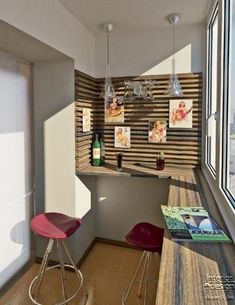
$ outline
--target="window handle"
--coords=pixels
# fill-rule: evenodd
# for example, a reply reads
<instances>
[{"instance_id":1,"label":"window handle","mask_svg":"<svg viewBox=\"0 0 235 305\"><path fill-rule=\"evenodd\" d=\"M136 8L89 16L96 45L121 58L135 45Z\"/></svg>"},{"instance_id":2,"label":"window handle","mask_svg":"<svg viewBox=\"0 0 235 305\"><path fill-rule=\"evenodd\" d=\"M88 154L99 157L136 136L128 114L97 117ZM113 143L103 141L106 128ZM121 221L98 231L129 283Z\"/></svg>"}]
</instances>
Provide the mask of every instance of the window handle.
<instances>
[{"instance_id":1,"label":"window handle","mask_svg":"<svg viewBox=\"0 0 235 305\"><path fill-rule=\"evenodd\" d=\"M213 113L209 116L209 119L213 117L214 117L214 120L219 121L220 117L220 113L218 111Z\"/></svg>"}]
</instances>

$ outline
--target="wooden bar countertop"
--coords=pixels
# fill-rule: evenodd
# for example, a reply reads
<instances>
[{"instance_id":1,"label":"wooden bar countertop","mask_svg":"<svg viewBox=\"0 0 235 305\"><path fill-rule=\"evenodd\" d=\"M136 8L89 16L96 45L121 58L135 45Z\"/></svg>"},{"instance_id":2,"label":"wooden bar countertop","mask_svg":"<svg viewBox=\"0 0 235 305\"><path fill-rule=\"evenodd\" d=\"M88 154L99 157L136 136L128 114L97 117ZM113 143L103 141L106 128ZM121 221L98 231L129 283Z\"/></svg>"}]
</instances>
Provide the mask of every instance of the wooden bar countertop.
<instances>
[{"instance_id":1,"label":"wooden bar countertop","mask_svg":"<svg viewBox=\"0 0 235 305\"><path fill-rule=\"evenodd\" d=\"M177 242L172 240L167 230L165 230L164 240L160 267L157 293L155 305L235 305L235 247L233 243ZM226 233L228 232L221 215L203 174L200 169L188 169L173 167L167 167L162 171L158 171L153 167L142 164L132 164L124 163L123 168L121 172L116 172L116 164L109 164L102 167L95 167L89 166L76 175L100 175L113 176L171 178L168 200L168 206L204 206L207 210Z\"/></svg>"},{"instance_id":2,"label":"wooden bar countertop","mask_svg":"<svg viewBox=\"0 0 235 305\"><path fill-rule=\"evenodd\" d=\"M124 161L121 171L117 171L116 167L117 167L115 163L109 163L104 166L100 166L96 167L91 165L75 173L80 176L87 176L91 175L100 176L111 176L142 177L148 177L165 178L169 178L174 175L178 175L191 176L192 170L188 168L166 166L164 170L157 170L153 165L149 165L142 163L138 163L132 164Z\"/></svg>"},{"instance_id":3,"label":"wooden bar countertop","mask_svg":"<svg viewBox=\"0 0 235 305\"><path fill-rule=\"evenodd\" d=\"M165 234L160 267L158 287L157 292L156 305L231 305L235 305L235 247L233 243L174 242L166 229ZM168 201L168 206L204 206L226 233L227 230L212 194L209 189L201 170L199 169L194 169L191 175L177 175L171 176L172 181L170 187Z\"/></svg>"}]
</instances>

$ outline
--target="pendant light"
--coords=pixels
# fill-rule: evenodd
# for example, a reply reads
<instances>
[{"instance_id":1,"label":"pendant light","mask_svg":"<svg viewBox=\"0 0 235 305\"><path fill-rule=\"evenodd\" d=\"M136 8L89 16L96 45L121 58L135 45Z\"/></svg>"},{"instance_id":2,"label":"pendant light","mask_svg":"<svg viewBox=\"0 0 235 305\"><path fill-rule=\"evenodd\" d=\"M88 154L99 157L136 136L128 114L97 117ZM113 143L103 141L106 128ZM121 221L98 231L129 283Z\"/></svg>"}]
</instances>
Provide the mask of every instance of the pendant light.
<instances>
[{"instance_id":1,"label":"pendant light","mask_svg":"<svg viewBox=\"0 0 235 305\"><path fill-rule=\"evenodd\" d=\"M172 25L173 29L173 39L172 43L173 47L173 52L172 57L173 55L172 62L172 73L170 76L169 80L165 93L165 95L174 96L178 96L183 95L183 94L180 83L179 82L177 74L175 72L175 25L179 22L180 18L181 17L177 14L172 14L167 17L167 18L170 24Z\"/></svg>"},{"instance_id":2,"label":"pendant light","mask_svg":"<svg viewBox=\"0 0 235 305\"><path fill-rule=\"evenodd\" d=\"M107 48L106 53L107 57L106 68L106 74L104 86L104 99L105 105L106 107L107 103L112 101L116 96L116 95L112 82L110 74L110 32L111 32L113 28L113 24L109 23L105 23L101 25L103 29L106 33L106 44Z\"/></svg>"}]
</instances>

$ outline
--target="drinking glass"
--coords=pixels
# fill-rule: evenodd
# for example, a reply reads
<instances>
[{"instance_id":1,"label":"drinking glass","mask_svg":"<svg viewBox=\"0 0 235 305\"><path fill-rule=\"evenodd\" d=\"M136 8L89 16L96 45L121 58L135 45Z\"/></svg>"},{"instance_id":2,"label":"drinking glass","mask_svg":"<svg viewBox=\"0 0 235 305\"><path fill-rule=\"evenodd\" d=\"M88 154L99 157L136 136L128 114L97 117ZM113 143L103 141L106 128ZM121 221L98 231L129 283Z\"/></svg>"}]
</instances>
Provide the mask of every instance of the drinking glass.
<instances>
[{"instance_id":1,"label":"drinking glass","mask_svg":"<svg viewBox=\"0 0 235 305\"><path fill-rule=\"evenodd\" d=\"M122 169L122 163L123 153L121 152L116 152L117 167L117 171L121 171Z\"/></svg>"}]
</instances>

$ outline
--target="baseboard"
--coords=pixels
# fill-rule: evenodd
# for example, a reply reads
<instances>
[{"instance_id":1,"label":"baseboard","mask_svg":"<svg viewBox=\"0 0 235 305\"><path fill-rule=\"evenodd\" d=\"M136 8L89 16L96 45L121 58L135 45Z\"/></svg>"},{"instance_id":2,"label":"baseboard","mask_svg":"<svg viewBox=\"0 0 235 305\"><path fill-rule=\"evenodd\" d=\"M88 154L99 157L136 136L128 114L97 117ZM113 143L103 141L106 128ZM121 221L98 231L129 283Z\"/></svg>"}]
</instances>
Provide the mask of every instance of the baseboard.
<instances>
[{"instance_id":1,"label":"baseboard","mask_svg":"<svg viewBox=\"0 0 235 305\"><path fill-rule=\"evenodd\" d=\"M87 257L94 246L96 242L96 238L95 237L88 247L82 256L79 260L77 264L78 269L82 264L86 258Z\"/></svg>"},{"instance_id":2,"label":"baseboard","mask_svg":"<svg viewBox=\"0 0 235 305\"><path fill-rule=\"evenodd\" d=\"M111 245L122 247L133 249L137 250L136 249L136 248L130 245L126 242L124 241L120 241L104 238L100 237L96 237L95 240L95 242L100 243Z\"/></svg>"}]
</instances>

